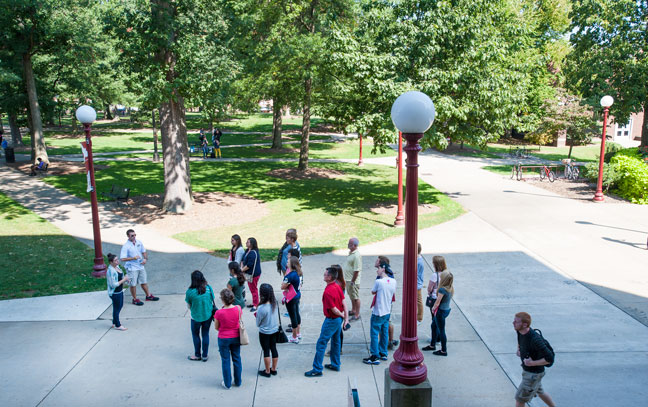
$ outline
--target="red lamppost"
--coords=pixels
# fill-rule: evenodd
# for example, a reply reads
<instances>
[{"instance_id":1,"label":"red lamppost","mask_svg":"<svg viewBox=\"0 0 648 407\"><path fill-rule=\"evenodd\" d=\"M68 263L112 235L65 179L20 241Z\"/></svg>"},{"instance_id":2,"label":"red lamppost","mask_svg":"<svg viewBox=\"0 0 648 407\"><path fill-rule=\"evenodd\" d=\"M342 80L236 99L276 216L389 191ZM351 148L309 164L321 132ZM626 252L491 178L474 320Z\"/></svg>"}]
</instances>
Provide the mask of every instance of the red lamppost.
<instances>
[{"instance_id":1,"label":"red lamppost","mask_svg":"<svg viewBox=\"0 0 648 407\"><path fill-rule=\"evenodd\" d=\"M404 225L403 202L403 191L402 168L402 153L403 149L402 144L402 133L403 132L399 131L398 144L398 154L396 162L397 162L398 174L398 208L396 218L393 225L400 226Z\"/></svg>"},{"instance_id":2,"label":"red lamppost","mask_svg":"<svg viewBox=\"0 0 648 407\"><path fill-rule=\"evenodd\" d=\"M106 273L106 266L103 258L99 222L97 198L96 192L93 161L91 137L90 129L92 123L96 118L96 112L91 106L83 105L76 110L76 119L83 123L86 138L85 143L81 143L87 152L86 166L88 177L88 187L87 191L90 192L91 200L91 207L93 226L93 231L95 255L92 275L95 277L103 277Z\"/></svg>"},{"instance_id":3,"label":"red lamppost","mask_svg":"<svg viewBox=\"0 0 648 407\"><path fill-rule=\"evenodd\" d=\"M405 219L404 266L401 340L399 348L394 354L394 361L390 364L389 371L391 379L402 384L412 386L424 382L427 378L427 370L422 352L418 349L417 325L416 321L417 281L417 247L418 217L418 154L421 148L418 142L433 123L435 115L434 105L428 96L418 91L410 91L399 96L392 106L391 115L394 125L402 132L407 144L404 149L407 155L406 189L407 188Z\"/></svg>"},{"instance_id":4,"label":"red lamppost","mask_svg":"<svg viewBox=\"0 0 648 407\"><path fill-rule=\"evenodd\" d=\"M600 155L599 165L599 169L596 192L593 200L597 202L601 202L605 200L602 191L602 180L605 150L607 119L610 106L613 104L614 100L612 96L604 96L600 102L601 105L604 109L604 114L602 135Z\"/></svg>"},{"instance_id":5,"label":"red lamppost","mask_svg":"<svg viewBox=\"0 0 648 407\"><path fill-rule=\"evenodd\" d=\"M363 134L359 133L359 157L358 164L356 165L360 166L363 164L362 153L362 135Z\"/></svg>"}]
</instances>

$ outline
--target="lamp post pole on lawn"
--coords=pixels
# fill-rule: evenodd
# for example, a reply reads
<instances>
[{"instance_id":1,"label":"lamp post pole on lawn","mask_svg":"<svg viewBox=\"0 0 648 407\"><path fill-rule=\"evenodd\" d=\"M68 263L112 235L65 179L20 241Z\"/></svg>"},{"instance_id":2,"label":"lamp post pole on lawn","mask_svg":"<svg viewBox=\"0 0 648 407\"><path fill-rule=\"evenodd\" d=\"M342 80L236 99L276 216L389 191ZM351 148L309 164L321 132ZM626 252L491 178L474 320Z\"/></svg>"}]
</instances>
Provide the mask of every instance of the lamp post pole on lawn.
<instances>
[{"instance_id":1,"label":"lamp post pole on lawn","mask_svg":"<svg viewBox=\"0 0 648 407\"><path fill-rule=\"evenodd\" d=\"M363 165L362 150L362 134L360 133L358 133L359 137L359 155L358 166L362 166Z\"/></svg>"},{"instance_id":2,"label":"lamp post pole on lawn","mask_svg":"<svg viewBox=\"0 0 648 407\"><path fill-rule=\"evenodd\" d=\"M418 346L416 313L417 291L417 247L418 217L418 154L421 148L418 142L433 123L435 115L434 105L428 96L418 91L410 91L399 96L393 104L391 112L392 120L397 129L401 131L407 143L404 149L407 155L406 189L407 188L405 220L404 261L404 273L402 297L402 324L400 345L394 354L394 361L390 364L389 373L392 380L401 384L411 386L420 384L427 379L427 369L424 363L424 357Z\"/></svg>"},{"instance_id":3,"label":"lamp post pole on lawn","mask_svg":"<svg viewBox=\"0 0 648 407\"><path fill-rule=\"evenodd\" d=\"M402 132L398 131L398 153L396 163L397 161L398 181L398 206L397 213L394 225L399 226L404 225L403 202L403 190L402 167L402 153L403 149L402 142Z\"/></svg>"},{"instance_id":4,"label":"lamp post pole on lawn","mask_svg":"<svg viewBox=\"0 0 648 407\"><path fill-rule=\"evenodd\" d=\"M613 97L608 95L603 97L600 102L601 106L604 108L604 114L602 135L599 165L599 168L596 193L593 200L597 202L601 202L604 201L604 196L602 192L602 180L604 160L606 135L607 119L610 106L612 105L614 101Z\"/></svg>"},{"instance_id":5,"label":"lamp post pole on lawn","mask_svg":"<svg viewBox=\"0 0 648 407\"><path fill-rule=\"evenodd\" d=\"M91 106L83 105L76 110L76 118L84 125L85 137L85 147L88 156L87 160L88 182L88 187L91 199L91 208L93 227L93 232L95 256L92 275L95 277L103 277L106 273L106 266L103 257L99 222L98 207L95 183L91 137L91 125L96 118L96 112Z\"/></svg>"}]
</instances>

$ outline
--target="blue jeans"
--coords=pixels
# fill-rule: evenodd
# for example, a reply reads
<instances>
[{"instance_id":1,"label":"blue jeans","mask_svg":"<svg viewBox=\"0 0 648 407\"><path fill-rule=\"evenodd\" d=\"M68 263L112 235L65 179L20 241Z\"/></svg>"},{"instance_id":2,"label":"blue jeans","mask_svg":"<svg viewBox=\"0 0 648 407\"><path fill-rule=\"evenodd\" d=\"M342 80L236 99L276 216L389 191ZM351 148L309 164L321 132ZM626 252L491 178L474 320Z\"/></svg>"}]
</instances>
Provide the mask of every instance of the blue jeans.
<instances>
[{"instance_id":1,"label":"blue jeans","mask_svg":"<svg viewBox=\"0 0 648 407\"><path fill-rule=\"evenodd\" d=\"M114 293L111 297L113 308L113 316L112 321L116 328L121 326L119 318L120 312L123 306L124 296L123 291L118 293Z\"/></svg>"},{"instance_id":2,"label":"blue jeans","mask_svg":"<svg viewBox=\"0 0 648 407\"><path fill-rule=\"evenodd\" d=\"M372 356L387 356L388 352L387 350L388 344L388 331L390 316L390 314L379 316L372 314L370 322L370 352Z\"/></svg>"},{"instance_id":3,"label":"blue jeans","mask_svg":"<svg viewBox=\"0 0 648 407\"><path fill-rule=\"evenodd\" d=\"M431 345L434 346L438 338L441 341L442 351L447 353L447 339L445 331L445 321L448 316L450 312L450 309L446 310L438 309L436 314L433 318L431 327L432 331L432 336Z\"/></svg>"},{"instance_id":4,"label":"blue jeans","mask_svg":"<svg viewBox=\"0 0 648 407\"><path fill-rule=\"evenodd\" d=\"M223 380L227 388L230 388L232 384L232 378L230 362L230 354L234 367L234 382L235 386L240 386L242 381L241 377L242 369L242 363L240 353L240 337L234 338L218 338L218 342L220 357L221 355Z\"/></svg>"},{"instance_id":5,"label":"blue jeans","mask_svg":"<svg viewBox=\"0 0 648 407\"><path fill-rule=\"evenodd\" d=\"M331 346L330 357L331 363L335 368L339 369L341 365L340 357L341 347L340 335L342 331L342 325L343 319L339 317L337 318L325 318L324 322L323 322L320 335L316 345L316 352L313 363L313 370L320 372L323 370L323 362L324 356L328 342L331 340Z\"/></svg>"},{"instance_id":6,"label":"blue jeans","mask_svg":"<svg viewBox=\"0 0 648 407\"><path fill-rule=\"evenodd\" d=\"M193 339L195 355L197 357L201 357L201 341L200 332L202 328L202 358L208 358L209 338L209 329L213 320L209 319L203 322L198 322L192 319L191 320L191 330Z\"/></svg>"}]
</instances>

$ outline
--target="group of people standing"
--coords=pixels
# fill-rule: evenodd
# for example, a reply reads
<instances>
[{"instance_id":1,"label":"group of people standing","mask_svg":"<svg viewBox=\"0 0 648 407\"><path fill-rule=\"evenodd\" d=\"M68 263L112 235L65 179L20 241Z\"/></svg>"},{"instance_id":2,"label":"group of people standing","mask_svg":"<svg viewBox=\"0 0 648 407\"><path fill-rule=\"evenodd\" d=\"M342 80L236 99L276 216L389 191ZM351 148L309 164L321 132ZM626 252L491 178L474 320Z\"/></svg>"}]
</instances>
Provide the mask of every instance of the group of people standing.
<instances>
[{"instance_id":1,"label":"group of people standing","mask_svg":"<svg viewBox=\"0 0 648 407\"><path fill-rule=\"evenodd\" d=\"M212 134L212 143L214 151L213 158L220 158L222 157L220 148L222 133L220 129L216 128ZM209 153L209 146L205 132L202 127L199 132L199 141L203 154L203 158L206 158Z\"/></svg>"}]
</instances>

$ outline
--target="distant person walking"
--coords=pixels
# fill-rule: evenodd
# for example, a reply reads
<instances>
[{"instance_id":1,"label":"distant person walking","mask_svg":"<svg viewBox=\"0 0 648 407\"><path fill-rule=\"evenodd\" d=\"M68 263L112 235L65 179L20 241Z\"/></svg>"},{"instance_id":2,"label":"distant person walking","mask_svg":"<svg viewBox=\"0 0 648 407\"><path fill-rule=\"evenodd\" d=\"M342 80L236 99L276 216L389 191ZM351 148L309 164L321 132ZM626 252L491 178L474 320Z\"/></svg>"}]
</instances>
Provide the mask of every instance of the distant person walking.
<instances>
[{"instance_id":1,"label":"distant person walking","mask_svg":"<svg viewBox=\"0 0 648 407\"><path fill-rule=\"evenodd\" d=\"M212 140L215 155L217 158L221 158L221 151L220 147L222 132L217 128L213 131Z\"/></svg>"},{"instance_id":2,"label":"distant person walking","mask_svg":"<svg viewBox=\"0 0 648 407\"><path fill-rule=\"evenodd\" d=\"M292 334L289 338L289 342L298 344L301 339L300 327L301 325L301 318L299 306L301 297L301 291L303 275L299 259L291 256L289 262L286 274L281 285L281 289L284 290L284 300L291 322L291 327L286 330L291 329Z\"/></svg>"},{"instance_id":3,"label":"distant person walking","mask_svg":"<svg viewBox=\"0 0 648 407\"><path fill-rule=\"evenodd\" d=\"M240 264L245 253L245 249L242 244L241 238L238 234L234 234L231 238L232 247L230 251L228 260L231 262L234 261Z\"/></svg>"},{"instance_id":4,"label":"distant person walking","mask_svg":"<svg viewBox=\"0 0 648 407\"><path fill-rule=\"evenodd\" d=\"M388 276L384 266L379 265L376 270L377 278L374 283L372 290L374 297L373 309L370 322L370 356L362 360L366 364L376 365L380 364L380 360L384 361L388 360L388 330L393 298L396 291L396 280Z\"/></svg>"},{"instance_id":5,"label":"distant person walking","mask_svg":"<svg viewBox=\"0 0 648 407\"><path fill-rule=\"evenodd\" d=\"M241 264L242 265L241 269L247 275L248 287L251 293L253 301L252 305L247 305L251 308L251 312L256 311L259 303L258 287L257 287L261 272L261 264L259 251L257 241L255 238L251 237L246 242L246 246L247 250L244 255Z\"/></svg>"},{"instance_id":6,"label":"distant person walking","mask_svg":"<svg viewBox=\"0 0 648 407\"><path fill-rule=\"evenodd\" d=\"M229 270L230 274L230 279L228 280L227 287L229 289L234 293L235 299L233 304L241 307L241 308L245 307L245 289L244 291L245 283L245 276L237 262L232 261L228 265Z\"/></svg>"},{"instance_id":7,"label":"distant person walking","mask_svg":"<svg viewBox=\"0 0 648 407\"><path fill-rule=\"evenodd\" d=\"M259 375L266 377L270 377L277 374L278 354L276 344L276 338L279 328L278 315L278 305L275 297L273 287L269 284L262 284L260 287L260 303L256 315L256 324L259 330L259 339L262 349L265 369L259 371Z\"/></svg>"},{"instance_id":8,"label":"distant person walking","mask_svg":"<svg viewBox=\"0 0 648 407\"><path fill-rule=\"evenodd\" d=\"M340 286L335 281L341 269L339 265L333 265L325 270L323 278L327 285L322 296L323 310L325 319L322 325L321 332L316 345L316 353L313 362L313 369L304 373L306 377L313 377L322 376L323 367L335 371L339 371L341 366L340 354L341 346L340 335L342 331L342 327L348 323L347 314L344 302L344 294ZM331 340L331 348L330 355L331 363L322 366L324 356L327 344Z\"/></svg>"},{"instance_id":9,"label":"distant person walking","mask_svg":"<svg viewBox=\"0 0 648 407\"><path fill-rule=\"evenodd\" d=\"M195 270L191 275L191 283L186 292L185 301L191 313L191 330L194 347L194 356L188 356L188 360L205 362L208 360L209 338L209 330L213 317L212 313L214 305L215 297L213 290L208 284L202 272Z\"/></svg>"},{"instance_id":10,"label":"distant person walking","mask_svg":"<svg viewBox=\"0 0 648 407\"><path fill-rule=\"evenodd\" d=\"M121 325L119 318L120 312L123 306L124 301L123 284L129 280L129 278L122 271L119 265L119 259L115 254L109 253L107 257L109 263L106 275L107 287L108 296L111 298L113 310L112 321L112 328L123 331L128 329Z\"/></svg>"},{"instance_id":11,"label":"distant person walking","mask_svg":"<svg viewBox=\"0 0 648 407\"><path fill-rule=\"evenodd\" d=\"M130 279L130 290L132 297L132 304L140 306L145 304L137 298L136 291L136 286L140 284L146 295L145 301L157 301L160 299L152 295L149 290L147 282L147 273L145 268L148 258L146 250L142 242L136 239L136 234L133 229L129 229L126 233L128 238L127 242L122 246L120 254L121 260L124 264L125 268Z\"/></svg>"},{"instance_id":12,"label":"distant person walking","mask_svg":"<svg viewBox=\"0 0 648 407\"><path fill-rule=\"evenodd\" d=\"M349 253L343 267L344 277L346 284L346 289L352 304L352 309L349 313L351 316L351 322L360 319L360 306L359 287L361 278L362 266L362 258L358 250L359 241L355 236L348 241Z\"/></svg>"},{"instance_id":13,"label":"distant person walking","mask_svg":"<svg viewBox=\"0 0 648 407\"><path fill-rule=\"evenodd\" d=\"M234 386L241 386L242 380L242 362L240 354L240 347L239 322L242 316L242 311L241 307L233 305L234 299L234 295L230 289L223 289L220 293L220 297L224 307L215 312L214 323L215 328L218 332L218 342L222 365L222 372L223 380L221 383L224 388L230 389L232 384L232 363L234 368Z\"/></svg>"},{"instance_id":14,"label":"distant person walking","mask_svg":"<svg viewBox=\"0 0 648 407\"><path fill-rule=\"evenodd\" d=\"M516 407L523 407L537 395L538 397L550 407L556 407L550 395L545 392L542 386L541 381L545 374L545 370L544 366L552 364L554 359L553 353L546 345L544 340L541 335L531 328L531 316L525 312L518 312L515 316L513 323L513 327L517 333L517 339L518 345L517 354L520 358L522 362L522 381L518 387L515 397L516 403Z\"/></svg>"}]
</instances>

